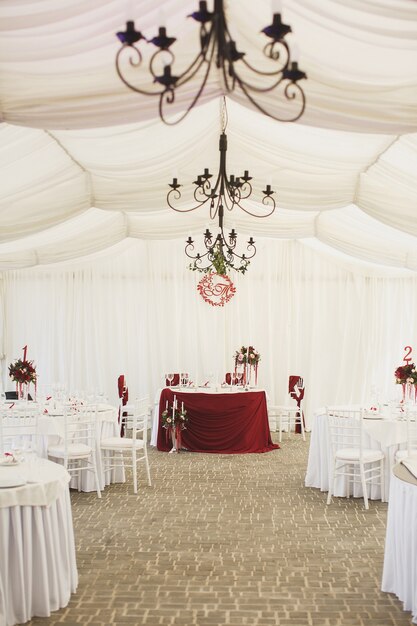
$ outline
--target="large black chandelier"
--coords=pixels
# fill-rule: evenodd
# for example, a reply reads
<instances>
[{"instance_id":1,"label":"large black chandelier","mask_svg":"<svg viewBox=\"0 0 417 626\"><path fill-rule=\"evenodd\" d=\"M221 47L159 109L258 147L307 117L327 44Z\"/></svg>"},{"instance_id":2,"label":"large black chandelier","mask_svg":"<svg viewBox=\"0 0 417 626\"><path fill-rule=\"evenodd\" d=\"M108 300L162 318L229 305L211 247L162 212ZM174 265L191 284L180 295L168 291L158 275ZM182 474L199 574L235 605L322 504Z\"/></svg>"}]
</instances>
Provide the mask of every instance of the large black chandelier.
<instances>
[{"instance_id":1,"label":"large black chandelier","mask_svg":"<svg viewBox=\"0 0 417 626\"><path fill-rule=\"evenodd\" d=\"M209 168L205 168L202 174L197 175L194 185L193 197L196 203L190 207L180 208L175 203L181 199L180 184L177 177L174 177L167 195L167 202L170 208L178 212L184 213L193 211L203 206L208 206L211 219L218 218L218 233L215 237L207 227L204 236L205 251L194 253L195 247L191 236L186 240L185 254L194 261L189 267L194 270L206 272L213 269L220 274L225 274L229 268L245 274L250 261L256 254L255 242L252 236L248 239L246 252L237 253L237 235L234 227L227 236L224 231L224 217L226 211L230 212L236 207L253 217L264 218L269 216L275 211L276 203L273 195L275 193L270 184L266 184L263 191L262 204L267 210L263 213L255 213L248 209L242 202L250 197L253 191L251 182L252 178L246 169L241 177L234 174L228 175L226 158L227 148L227 136L225 132L227 124L227 116L226 101L223 96L221 103L221 131L219 144L220 158L219 170L216 177L210 173Z\"/></svg>"},{"instance_id":2,"label":"large black chandelier","mask_svg":"<svg viewBox=\"0 0 417 626\"><path fill-rule=\"evenodd\" d=\"M291 31L291 27L281 21L281 14L276 11L273 15L272 23L261 31L269 40L262 52L268 60L274 62L273 69L265 71L253 67L245 58L245 53L237 50L236 43L230 33L225 13L223 0L215 0L212 13L207 8L207 1L201 0L197 11L188 16L200 24L200 50L190 65L179 75L173 74L173 65L176 57L170 48L177 38L167 36L166 26L160 26L157 35L148 40L136 28L133 20L127 21L125 31L118 32L117 36L122 45L116 56L116 69L120 78L127 87L140 94L159 97L159 115L164 123L173 125L181 121L197 103L204 90L213 65L219 70L224 93L232 93L237 87L259 111L277 120L292 122L298 120L304 112L306 100L305 95L298 81L307 78L306 74L298 68L298 62L291 59L289 45L284 39ZM155 88L147 89L134 85L124 74L124 63L132 68L139 68L142 63L142 54L137 44L142 40L152 44L158 49L152 55L149 62L149 71ZM174 103L179 89L197 75L201 77L201 82L184 113L177 120L169 121L165 115L165 106ZM263 94L277 90L282 101L289 105L288 115L283 119L257 102L256 95ZM258 84L249 82L239 71L243 66L255 76L263 78L269 83L262 87Z\"/></svg>"}]
</instances>

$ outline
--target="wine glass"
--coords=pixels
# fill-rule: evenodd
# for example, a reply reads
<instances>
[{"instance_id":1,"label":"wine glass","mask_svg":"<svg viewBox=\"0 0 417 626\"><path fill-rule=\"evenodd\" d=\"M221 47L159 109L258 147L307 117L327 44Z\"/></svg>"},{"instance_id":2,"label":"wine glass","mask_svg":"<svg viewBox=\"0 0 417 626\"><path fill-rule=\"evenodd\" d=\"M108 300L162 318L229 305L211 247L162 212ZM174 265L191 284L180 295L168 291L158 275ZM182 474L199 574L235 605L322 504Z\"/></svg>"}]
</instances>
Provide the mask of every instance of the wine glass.
<instances>
[{"instance_id":1,"label":"wine glass","mask_svg":"<svg viewBox=\"0 0 417 626\"><path fill-rule=\"evenodd\" d=\"M6 400L6 395L4 391L1 391L0 394L0 402L1 404L5 404Z\"/></svg>"},{"instance_id":2,"label":"wine glass","mask_svg":"<svg viewBox=\"0 0 417 626\"><path fill-rule=\"evenodd\" d=\"M167 378L169 382L169 385L171 388L172 384L172 383L174 379L174 373L169 373L166 375L166 379Z\"/></svg>"},{"instance_id":3,"label":"wine glass","mask_svg":"<svg viewBox=\"0 0 417 626\"><path fill-rule=\"evenodd\" d=\"M241 385L242 383L243 373L241 372L237 372L236 375L237 385Z\"/></svg>"}]
</instances>

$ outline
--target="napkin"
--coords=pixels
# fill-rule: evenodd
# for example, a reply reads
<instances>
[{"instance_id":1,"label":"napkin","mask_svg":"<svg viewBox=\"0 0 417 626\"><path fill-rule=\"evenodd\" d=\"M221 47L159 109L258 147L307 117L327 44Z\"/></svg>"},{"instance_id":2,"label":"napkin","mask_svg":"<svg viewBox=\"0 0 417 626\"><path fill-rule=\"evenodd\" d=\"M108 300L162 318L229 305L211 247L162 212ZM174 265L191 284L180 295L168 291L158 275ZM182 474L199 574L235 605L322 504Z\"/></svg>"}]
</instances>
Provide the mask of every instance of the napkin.
<instances>
[{"instance_id":1,"label":"napkin","mask_svg":"<svg viewBox=\"0 0 417 626\"><path fill-rule=\"evenodd\" d=\"M410 457L406 458L401 461L404 466L413 474L413 476L417 478L417 457Z\"/></svg>"}]
</instances>

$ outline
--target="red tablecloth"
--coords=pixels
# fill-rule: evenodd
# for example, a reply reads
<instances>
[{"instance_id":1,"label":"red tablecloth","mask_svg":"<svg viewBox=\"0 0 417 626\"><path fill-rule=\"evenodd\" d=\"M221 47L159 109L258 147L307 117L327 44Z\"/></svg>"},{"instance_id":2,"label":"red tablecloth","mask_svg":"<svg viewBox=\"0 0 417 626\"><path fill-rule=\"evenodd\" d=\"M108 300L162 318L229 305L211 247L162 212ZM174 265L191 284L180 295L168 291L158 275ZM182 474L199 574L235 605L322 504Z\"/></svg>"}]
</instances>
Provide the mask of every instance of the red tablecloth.
<instances>
[{"instance_id":1,"label":"red tablecloth","mask_svg":"<svg viewBox=\"0 0 417 626\"><path fill-rule=\"evenodd\" d=\"M182 431L182 447L194 452L204 452L230 454L267 452L280 447L272 442L270 433L265 392L261 391L254 392L224 393L217 394L205 393L182 392L165 388L161 393L159 409L159 419L168 402L170 408L175 394L180 408L182 401L189 417L186 429ZM157 449L163 451L168 451L173 447L170 438L167 434L167 430L159 426L158 432Z\"/></svg>"}]
</instances>

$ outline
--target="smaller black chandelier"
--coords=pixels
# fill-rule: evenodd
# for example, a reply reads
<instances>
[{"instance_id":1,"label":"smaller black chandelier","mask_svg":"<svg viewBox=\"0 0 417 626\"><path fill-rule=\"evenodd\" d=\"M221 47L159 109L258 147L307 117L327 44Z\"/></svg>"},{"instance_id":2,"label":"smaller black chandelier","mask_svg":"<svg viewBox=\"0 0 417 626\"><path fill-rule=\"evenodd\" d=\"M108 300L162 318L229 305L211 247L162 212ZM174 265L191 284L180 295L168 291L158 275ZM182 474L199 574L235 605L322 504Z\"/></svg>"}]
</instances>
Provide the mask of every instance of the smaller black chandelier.
<instances>
[{"instance_id":1,"label":"smaller black chandelier","mask_svg":"<svg viewBox=\"0 0 417 626\"><path fill-rule=\"evenodd\" d=\"M180 185L176 176L169 185L170 189L167 194L167 202L170 208L178 212L191 212L207 204L211 219L218 217L219 232L215 238L207 227L204 236L205 252L194 254L194 242L190 236L186 242L185 253L193 262L188 269L207 272L214 268L217 274L226 274L228 269L233 269L244 274L250 262L256 253L255 242L251 236L248 242L246 251L240 254L236 251L237 239L237 234L234 227L227 236L224 232L224 216L226 210L231 211L236 207L253 217L263 218L269 216L275 211L276 203L273 195L276 194L269 183L263 191L262 204L267 208L267 212L263 214L254 213L241 203L252 195L251 177L246 169L241 177L232 174L228 177L226 160L227 146L227 137L225 133L228 119L227 115L226 100L223 96L221 103L221 132L219 145L220 157L219 171L216 178L211 174L208 168L204 168L203 174L199 174L194 182L195 188L193 194L194 200L198 203L188 208L179 208L174 205L175 200L181 199Z\"/></svg>"},{"instance_id":2,"label":"smaller black chandelier","mask_svg":"<svg viewBox=\"0 0 417 626\"><path fill-rule=\"evenodd\" d=\"M245 273L252 259L256 253L255 242L251 236L247 243L247 252L238 254L236 250L237 240L237 234L234 227L227 236L224 232L223 222L224 212L223 207L221 204L218 211L219 225L219 231L216 237L207 228L204 234L204 238L205 252L201 253L198 252L194 254L194 242L190 235L186 241L185 254L194 261L189 266L190 270L204 272L214 271L218 274L225 275L232 269L243 274Z\"/></svg>"},{"instance_id":3,"label":"smaller black chandelier","mask_svg":"<svg viewBox=\"0 0 417 626\"><path fill-rule=\"evenodd\" d=\"M261 31L270 39L263 49L264 56L276 65L265 71L253 67L245 58L245 53L238 51L229 30L225 13L223 0L214 0L213 13L207 10L207 1L199 1L199 9L188 16L200 24L200 50L189 66L180 75L173 75L172 70L175 57L170 48L177 38L168 36L165 26L159 26L158 35L148 40L135 28L134 21L130 20L126 22L126 30L115 33L122 45L116 56L116 70L121 80L129 89L143 95L159 97L159 116L164 123L172 125L181 121L197 103L207 83L211 68L215 65L219 72L224 93L231 93L238 87L252 105L261 112L279 121L290 122L298 120L304 112L306 100L305 95L297 81L307 78L306 74L298 68L298 61L291 61L290 50L285 38L291 31L291 27L281 21L281 13L274 13L272 23ZM150 90L136 86L123 74L123 60L127 55L128 65L132 68L138 68L142 62L142 53L136 44L142 40L152 44L158 49L152 55L149 62L149 69L155 88ZM174 103L178 89L195 77L201 75L201 83L184 113L175 121L168 121L165 116L164 107ZM270 92L280 89L279 96L289 107L289 112L283 117L266 109L254 99L256 95ZM242 66L258 77L263 77L269 83L262 86L251 83L238 72ZM123 54L129 49L129 55Z\"/></svg>"}]
</instances>

